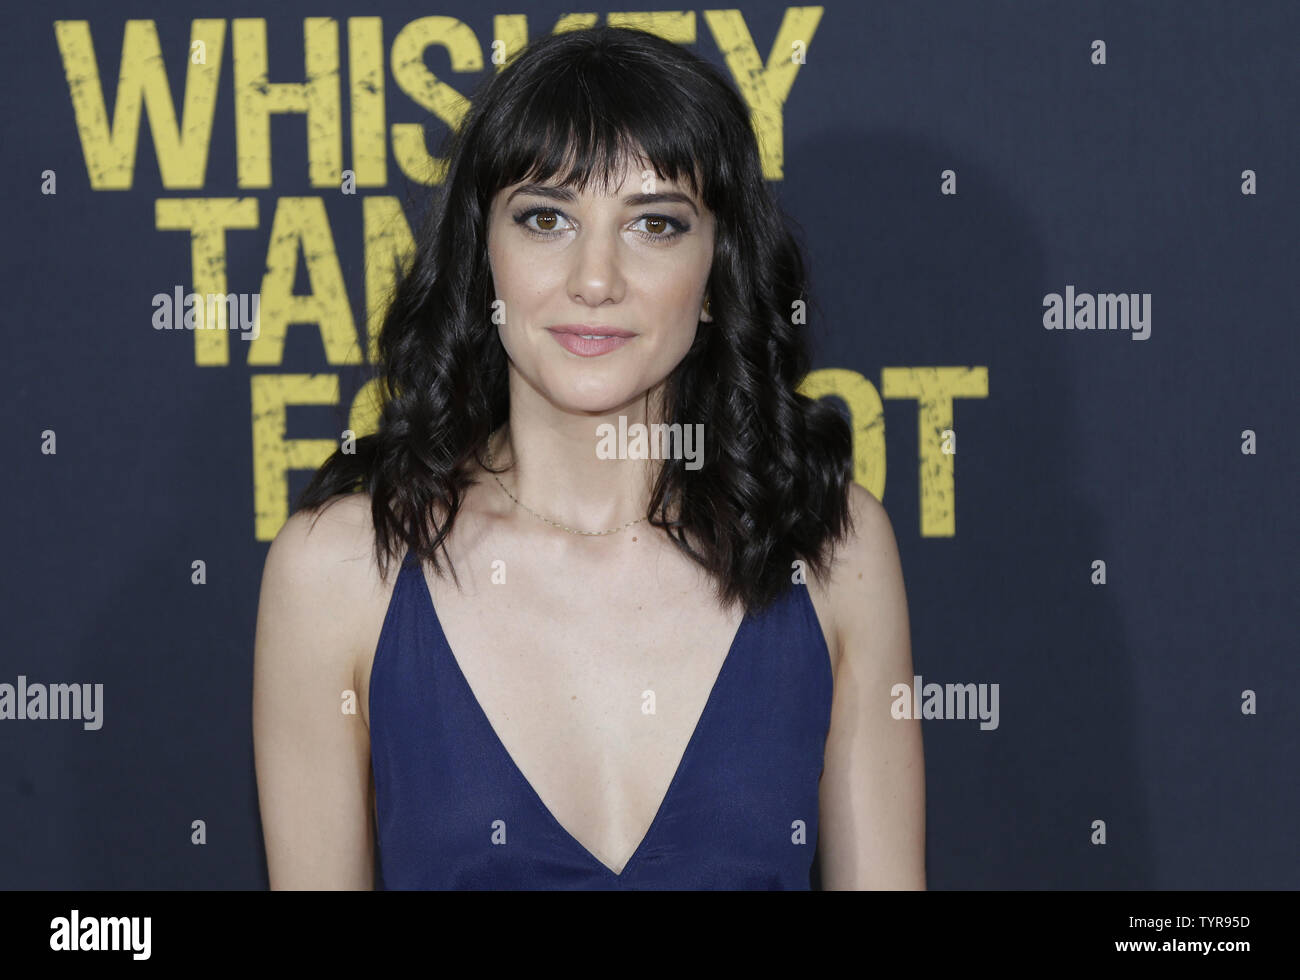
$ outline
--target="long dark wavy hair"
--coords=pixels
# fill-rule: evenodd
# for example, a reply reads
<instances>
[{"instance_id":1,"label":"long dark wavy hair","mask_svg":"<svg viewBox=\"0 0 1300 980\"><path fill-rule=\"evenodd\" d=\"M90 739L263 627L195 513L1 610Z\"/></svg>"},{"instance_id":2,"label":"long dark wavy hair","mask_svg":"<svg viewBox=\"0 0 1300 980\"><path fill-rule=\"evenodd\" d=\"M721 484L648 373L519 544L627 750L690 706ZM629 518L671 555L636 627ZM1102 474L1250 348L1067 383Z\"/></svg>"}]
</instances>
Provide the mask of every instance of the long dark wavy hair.
<instances>
[{"instance_id":1,"label":"long dark wavy hair","mask_svg":"<svg viewBox=\"0 0 1300 980\"><path fill-rule=\"evenodd\" d=\"M335 495L368 491L376 534L375 555L383 577L408 548L441 572L439 548L456 579L445 544L466 490L476 482L466 471L470 459L480 463L490 435L509 419L507 357L490 316L493 293L485 224L495 193L520 181L555 182L579 189L622 172L626 161L649 160L662 179L686 182L716 216L715 248L706 290L713 322L700 324L692 348L665 381L662 405L666 423L703 424L708 435L702 467L688 471L682 458L662 461L645 517L713 577L721 604L761 608L789 586L796 558L822 577L832 563L835 544L852 525L847 495L852 476L852 435L847 421L833 405L796 393L811 364L802 319L795 316L796 302L810 303L802 251L766 183L747 106L719 71L688 50L647 32L603 25L539 38L522 50L474 95L467 115L447 139L444 192L422 222L409 268L400 278L378 338L381 413L376 433L356 439L354 452L335 451L318 469L295 507L318 512Z\"/></svg>"}]
</instances>

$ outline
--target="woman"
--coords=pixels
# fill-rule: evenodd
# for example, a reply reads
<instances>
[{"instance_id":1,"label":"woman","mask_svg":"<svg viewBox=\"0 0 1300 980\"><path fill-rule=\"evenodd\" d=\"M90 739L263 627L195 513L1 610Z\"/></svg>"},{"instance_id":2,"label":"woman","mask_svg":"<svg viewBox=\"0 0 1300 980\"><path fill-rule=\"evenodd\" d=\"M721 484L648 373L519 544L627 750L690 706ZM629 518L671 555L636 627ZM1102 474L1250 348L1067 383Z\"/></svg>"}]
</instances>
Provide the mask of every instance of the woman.
<instances>
[{"instance_id":1,"label":"woman","mask_svg":"<svg viewBox=\"0 0 1300 980\"><path fill-rule=\"evenodd\" d=\"M851 431L835 408L795 393L809 363L800 308L807 292L800 252L766 186L745 104L713 68L678 46L641 31L600 27L538 39L487 84L451 141L443 198L426 222L380 333L384 401L378 431L325 461L267 554L257 626L254 707L256 770L272 888L807 888L816 869L825 888L924 888L924 788L920 723L890 718L890 687L912 679L906 605L895 541L881 504L851 481ZM649 446L621 436L661 422L690 437Z\"/></svg>"}]
</instances>

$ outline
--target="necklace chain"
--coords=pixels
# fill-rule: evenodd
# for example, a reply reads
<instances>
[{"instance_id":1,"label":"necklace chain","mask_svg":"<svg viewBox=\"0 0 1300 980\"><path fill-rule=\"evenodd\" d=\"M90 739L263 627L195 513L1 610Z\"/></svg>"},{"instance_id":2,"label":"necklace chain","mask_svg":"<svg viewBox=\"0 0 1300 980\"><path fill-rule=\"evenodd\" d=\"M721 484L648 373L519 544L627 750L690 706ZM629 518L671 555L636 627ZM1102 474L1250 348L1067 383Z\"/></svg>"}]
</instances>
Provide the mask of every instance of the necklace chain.
<instances>
[{"instance_id":1,"label":"necklace chain","mask_svg":"<svg viewBox=\"0 0 1300 980\"><path fill-rule=\"evenodd\" d=\"M599 531L586 531L573 529L537 513L517 499L505 486L494 471L493 477L501 488L511 500L534 516L546 523L572 534L588 536L601 536L616 533L647 519L643 517L628 522L621 526L612 529ZM493 455L489 445L487 452L487 464L490 472L493 465Z\"/></svg>"}]
</instances>

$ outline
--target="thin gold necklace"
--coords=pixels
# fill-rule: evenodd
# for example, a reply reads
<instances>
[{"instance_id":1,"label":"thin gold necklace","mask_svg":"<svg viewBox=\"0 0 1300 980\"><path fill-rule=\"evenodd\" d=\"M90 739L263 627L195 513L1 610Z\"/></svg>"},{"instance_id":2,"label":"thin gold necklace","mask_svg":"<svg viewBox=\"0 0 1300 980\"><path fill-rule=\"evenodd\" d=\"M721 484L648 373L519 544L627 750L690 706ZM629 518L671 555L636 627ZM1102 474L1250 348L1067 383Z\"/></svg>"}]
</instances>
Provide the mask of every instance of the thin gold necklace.
<instances>
[{"instance_id":1,"label":"thin gold necklace","mask_svg":"<svg viewBox=\"0 0 1300 980\"><path fill-rule=\"evenodd\" d=\"M494 479L510 499L534 516L543 521L568 533L589 536L601 536L619 532L646 519L645 517L639 518L612 529L600 531L585 531L573 529L547 518L524 505L505 487L495 472L493 472ZM493 465L493 456L490 446L487 449L487 465L490 472Z\"/></svg>"}]
</instances>

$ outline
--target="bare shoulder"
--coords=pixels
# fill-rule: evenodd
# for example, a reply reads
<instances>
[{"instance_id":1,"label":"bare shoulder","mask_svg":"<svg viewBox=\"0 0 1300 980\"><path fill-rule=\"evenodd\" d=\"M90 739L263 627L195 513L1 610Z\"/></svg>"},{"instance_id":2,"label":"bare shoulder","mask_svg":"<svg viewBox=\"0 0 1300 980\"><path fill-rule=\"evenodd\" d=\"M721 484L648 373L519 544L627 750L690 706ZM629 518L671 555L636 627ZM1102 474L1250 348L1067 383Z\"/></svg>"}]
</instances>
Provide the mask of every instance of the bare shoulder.
<instances>
[{"instance_id":1,"label":"bare shoulder","mask_svg":"<svg viewBox=\"0 0 1300 980\"><path fill-rule=\"evenodd\" d=\"M263 581L263 602L282 603L313 614L319 623L329 625L330 632L347 637L340 647L352 666L352 661L365 647L374 619L374 609L391 589L392 575L383 583L374 552L375 537L369 495L364 492L337 496L316 510L295 512L285 523L273 541L267 555Z\"/></svg>"},{"instance_id":2,"label":"bare shoulder","mask_svg":"<svg viewBox=\"0 0 1300 980\"><path fill-rule=\"evenodd\" d=\"M884 507L871 492L855 482L850 484L848 498L851 527L836 545L833 564L828 574L815 584L819 606L824 608L828 630L835 638L833 650L837 663L846 651L863 649L861 639L872 631L879 632L884 620L897 630L899 614L906 618L905 598L900 559L892 524Z\"/></svg>"},{"instance_id":3,"label":"bare shoulder","mask_svg":"<svg viewBox=\"0 0 1300 980\"><path fill-rule=\"evenodd\" d=\"M268 556L268 566L274 564L285 585L300 584L316 588L350 587L369 577L371 571L377 571L373 556L374 534L368 493L355 493L334 498L315 511L299 510L287 520L273 541Z\"/></svg>"},{"instance_id":4,"label":"bare shoulder","mask_svg":"<svg viewBox=\"0 0 1300 980\"><path fill-rule=\"evenodd\" d=\"M886 626L892 630L906 626L905 592L900 557L893 526L885 508L875 496L856 482L850 485L850 508L854 529L846 539L843 551L844 564L842 572L834 582L833 600L841 642L849 647L853 638L860 640L871 632L880 633Z\"/></svg>"},{"instance_id":5,"label":"bare shoulder","mask_svg":"<svg viewBox=\"0 0 1300 980\"><path fill-rule=\"evenodd\" d=\"M898 557L896 539L886 509L872 493L854 481L849 488L849 509L853 526L843 542L840 553L850 574L843 574L834 580L833 585L838 587L837 596L847 591L856 595L858 588L854 583L870 581L870 573L886 571L889 564Z\"/></svg>"}]
</instances>

